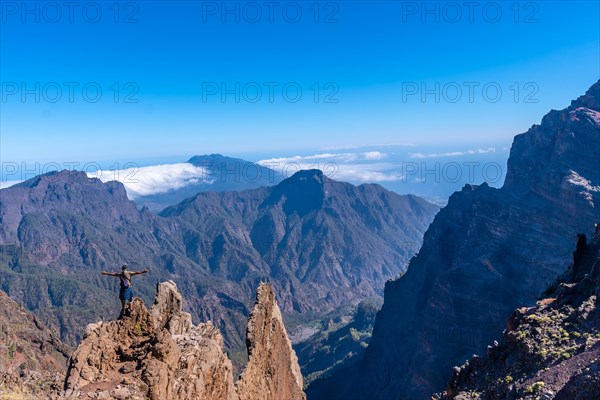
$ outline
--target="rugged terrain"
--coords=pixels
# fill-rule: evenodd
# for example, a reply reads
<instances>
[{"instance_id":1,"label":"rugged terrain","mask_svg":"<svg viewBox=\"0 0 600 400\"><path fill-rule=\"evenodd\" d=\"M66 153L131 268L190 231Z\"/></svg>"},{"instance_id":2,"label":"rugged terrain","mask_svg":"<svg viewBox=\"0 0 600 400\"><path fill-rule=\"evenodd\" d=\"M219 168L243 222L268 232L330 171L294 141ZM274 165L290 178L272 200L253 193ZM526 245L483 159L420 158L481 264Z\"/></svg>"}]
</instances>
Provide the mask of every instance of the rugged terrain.
<instances>
[{"instance_id":1,"label":"rugged terrain","mask_svg":"<svg viewBox=\"0 0 600 400\"><path fill-rule=\"evenodd\" d=\"M118 316L117 279L98 275L101 270L114 270L125 262L133 269L150 268L150 275L133 278L135 294L147 302L152 300L155 281L174 280L186 299L185 309L191 312L194 320L211 320L223 333L225 345L239 367L245 360L244 349L245 322L251 309L254 289L261 280L271 280L284 316L295 323L318 320L339 307L357 304L364 299L381 295L385 280L402 272L421 243L422 234L439 208L415 196L400 196L377 185L353 185L328 179L318 170L299 172L276 186L238 192L202 193L166 210L159 216L146 209L140 210L128 199L123 184L90 179L82 172L52 172L0 191L0 288L31 310L47 325L59 331L67 343L76 344L86 323Z\"/></svg>"},{"instance_id":2,"label":"rugged terrain","mask_svg":"<svg viewBox=\"0 0 600 400\"><path fill-rule=\"evenodd\" d=\"M523 307L516 310L508 320L500 342L496 341L488 347L487 354L480 357L473 357L461 367L454 367L454 376L445 392L435 398L462 400L472 399L493 400L525 400L544 399L595 400L600 398L600 310L597 302L600 295L600 229L591 244L587 244L585 238L581 238L574 256L574 261L569 270L548 289L534 307Z\"/></svg>"},{"instance_id":3,"label":"rugged terrain","mask_svg":"<svg viewBox=\"0 0 600 400\"><path fill-rule=\"evenodd\" d=\"M57 393L61 390L70 349L61 343L57 335L46 328L32 315L12 300L0 290L0 399L34 399L44 397L49 393Z\"/></svg>"},{"instance_id":4,"label":"rugged terrain","mask_svg":"<svg viewBox=\"0 0 600 400\"><path fill-rule=\"evenodd\" d=\"M329 312L341 305L356 304L361 300L380 294L385 280L402 272L411 255L417 251L423 233L439 208L415 196L394 194L377 185L353 185L328 179L320 170L301 171L274 187L242 192L214 193L202 193L162 212L161 216L178 221L183 229L189 226L187 252L189 258L200 263L206 262L211 275L235 281L243 280L250 272L269 278L279 294L278 298L284 312Z\"/></svg>"},{"instance_id":5,"label":"rugged terrain","mask_svg":"<svg viewBox=\"0 0 600 400\"><path fill-rule=\"evenodd\" d=\"M377 316L372 338L364 358L357 367L338 371L332 378L314 383L307 391L311 399L391 398L425 399L446 386L453 365L459 365L473 354L481 354L503 328L505 319L515 308L533 304L541 292L568 267L571 260L572 241L578 233L591 233L590 222L600 219L600 82L596 82L588 91L564 110L551 112L525 133L515 137L508 163L507 178L502 188L466 185L463 190L452 195L446 207L440 211L425 234L422 248L410 262L407 272L400 279L386 283L383 308Z\"/></svg>"},{"instance_id":6,"label":"rugged terrain","mask_svg":"<svg viewBox=\"0 0 600 400\"><path fill-rule=\"evenodd\" d=\"M294 346L305 378L305 384L309 385L314 380L328 376L341 367L346 367L351 363L361 359L370 340L377 311L381 308L381 301L377 299L370 299L360 303L351 313L345 313L327 318L315 329L316 333Z\"/></svg>"},{"instance_id":7,"label":"rugged terrain","mask_svg":"<svg viewBox=\"0 0 600 400\"><path fill-rule=\"evenodd\" d=\"M183 300L174 282L165 282L158 285L155 302L149 312L141 300L136 298L121 319L106 323L100 322L87 326L85 337L70 359L65 386L67 398L80 399L92 399L105 398L115 399L186 400L190 399L237 400L255 399L278 400L283 398L293 400L304 400L302 378L295 354L289 340L271 287L267 284L261 284L258 289L255 303L247 326L247 341L249 361L239 380L234 383L232 363L224 352L223 339L219 331L210 322L193 325L190 314L182 311Z\"/></svg>"}]
</instances>

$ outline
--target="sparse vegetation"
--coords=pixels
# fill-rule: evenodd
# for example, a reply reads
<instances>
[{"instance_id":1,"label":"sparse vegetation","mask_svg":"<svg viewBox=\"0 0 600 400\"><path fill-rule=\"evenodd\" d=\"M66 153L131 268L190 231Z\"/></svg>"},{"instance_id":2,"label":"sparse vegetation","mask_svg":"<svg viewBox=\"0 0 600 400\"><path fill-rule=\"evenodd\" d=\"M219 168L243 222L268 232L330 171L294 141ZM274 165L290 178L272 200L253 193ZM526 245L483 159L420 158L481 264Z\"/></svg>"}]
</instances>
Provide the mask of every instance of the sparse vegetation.
<instances>
[{"instance_id":1,"label":"sparse vegetation","mask_svg":"<svg viewBox=\"0 0 600 400\"><path fill-rule=\"evenodd\" d=\"M16 346L14 342L11 342L8 346L7 351L7 355L9 359L13 359L15 356L15 354Z\"/></svg>"},{"instance_id":2,"label":"sparse vegetation","mask_svg":"<svg viewBox=\"0 0 600 400\"><path fill-rule=\"evenodd\" d=\"M525 391L528 393L537 393L541 391L545 386L545 382L541 381L539 381L527 387Z\"/></svg>"}]
</instances>

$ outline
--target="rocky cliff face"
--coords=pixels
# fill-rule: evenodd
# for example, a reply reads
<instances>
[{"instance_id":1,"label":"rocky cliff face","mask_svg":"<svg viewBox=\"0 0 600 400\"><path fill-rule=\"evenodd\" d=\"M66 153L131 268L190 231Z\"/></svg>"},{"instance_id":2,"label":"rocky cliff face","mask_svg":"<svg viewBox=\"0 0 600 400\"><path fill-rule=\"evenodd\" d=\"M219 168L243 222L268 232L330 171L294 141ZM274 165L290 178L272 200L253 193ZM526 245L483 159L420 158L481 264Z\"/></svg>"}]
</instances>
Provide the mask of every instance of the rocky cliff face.
<instances>
[{"instance_id":1,"label":"rocky cliff face","mask_svg":"<svg viewBox=\"0 0 600 400\"><path fill-rule=\"evenodd\" d=\"M569 270L548 289L534 307L523 307L516 310L508 320L500 342L496 341L488 347L487 354L472 358L461 367L454 367L454 375L446 391L435 396L436 399L457 400L479 399L484 400L513 400L556 399L595 400L600 398L600 309L598 303L600 292L600 229L589 245L581 237L574 255L574 261Z\"/></svg>"},{"instance_id":2,"label":"rocky cliff face","mask_svg":"<svg viewBox=\"0 0 600 400\"><path fill-rule=\"evenodd\" d=\"M258 289L256 303L250 316L247 331L247 340L249 361L237 385L240 400L252 400L256 399L275 400L283 399L296 400L302 400L306 399L303 389L303 379L295 352L292 347L284 326L281 314L270 285L266 284L261 284Z\"/></svg>"},{"instance_id":3,"label":"rocky cliff face","mask_svg":"<svg viewBox=\"0 0 600 400\"><path fill-rule=\"evenodd\" d=\"M0 288L40 317L45 324L60 331L64 341L75 343L82 338L78 334L88 322L111 319L118 314L117 280L99 276L99 270L112 270L124 262L134 269L150 268L152 277L136 277L135 294L147 302L152 301L155 281L174 280L184 295L195 320L211 320L223 333L226 349L236 351L232 356L237 367L245 357L245 328L257 284L268 277L274 288L284 316L292 315L296 321L308 318L317 319L343 305L355 304L368 297L381 296L385 280L401 272L421 244L422 234L439 208L415 196L401 196L374 185L356 186L328 179L319 171L302 171L276 186L239 192L201 193L157 216L145 209L137 210L134 203L128 200L123 186L116 182L103 183L82 173L64 171L40 176L16 186L0 190Z\"/></svg>"},{"instance_id":4,"label":"rocky cliff face","mask_svg":"<svg viewBox=\"0 0 600 400\"><path fill-rule=\"evenodd\" d=\"M0 291L0 398L31 399L44 397L52 399L58 397L61 391L67 364L67 360L70 350L62 344L56 335L42 325L37 319L8 297L4 292Z\"/></svg>"},{"instance_id":5,"label":"rocky cliff face","mask_svg":"<svg viewBox=\"0 0 600 400\"><path fill-rule=\"evenodd\" d=\"M307 392L315 398L362 398L369 394L374 398L426 399L436 390L442 390L449 378L451 367L461 363L473 354L481 353L503 327L506 316L519 306L534 304L537 297L568 265L571 259L572 238L578 233L590 231L589 221L600 219L600 81L591 87L588 92L562 111L552 111L526 133L516 136L511 152L506 182L502 188L494 189L487 186L466 186L462 191L452 195L447 206L441 210L425 234L422 248L411 261L405 276L386 285L383 308L378 314L372 338L360 367L339 374L328 381L316 383Z\"/></svg>"},{"instance_id":6,"label":"rocky cliff face","mask_svg":"<svg viewBox=\"0 0 600 400\"><path fill-rule=\"evenodd\" d=\"M302 380L295 354L291 348L271 287L265 284L259 287L256 303L248 327L248 348L250 360L238 384L234 385L232 364L223 349L223 339L219 331L209 322L194 326L191 320L191 315L182 311L182 299L173 281L159 284L154 306L148 311L141 300L136 298L121 319L106 323L101 322L87 326L85 338L71 357L65 384L66 398L89 399L105 398L114 399L188 400L192 399L223 400L254 399L304 399Z\"/></svg>"}]
</instances>

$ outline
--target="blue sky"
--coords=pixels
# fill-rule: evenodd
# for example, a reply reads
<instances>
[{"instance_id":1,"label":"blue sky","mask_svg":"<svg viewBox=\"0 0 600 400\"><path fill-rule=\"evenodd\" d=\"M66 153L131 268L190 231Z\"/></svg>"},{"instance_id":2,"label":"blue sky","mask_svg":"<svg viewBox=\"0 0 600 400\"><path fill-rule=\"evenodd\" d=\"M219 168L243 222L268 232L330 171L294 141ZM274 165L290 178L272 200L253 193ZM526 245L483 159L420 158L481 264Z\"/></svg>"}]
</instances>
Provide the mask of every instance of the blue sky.
<instances>
[{"instance_id":1,"label":"blue sky","mask_svg":"<svg viewBox=\"0 0 600 400\"><path fill-rule=\"evenodd\" d=\"M428 2L423 10L423 3L394 1L280 2L267 7L265 2L227 2L228 14L220 2L184 1L82 2L70 9L59 2L24 3L1 1L0 78L2 83L0 156L3 162L50 162L80 161L152 163L187 159L190 155L217 152L256 160L318 153L324 149L354 146L371 147L384 144L410 144L450 151L510 145L511 138L539 121L550 108L562 109L600 77L600 10L598 1L480 2L470 10L463 2ZM223 88L233 91L223 97Z\"/></svg>"}]
</instances>

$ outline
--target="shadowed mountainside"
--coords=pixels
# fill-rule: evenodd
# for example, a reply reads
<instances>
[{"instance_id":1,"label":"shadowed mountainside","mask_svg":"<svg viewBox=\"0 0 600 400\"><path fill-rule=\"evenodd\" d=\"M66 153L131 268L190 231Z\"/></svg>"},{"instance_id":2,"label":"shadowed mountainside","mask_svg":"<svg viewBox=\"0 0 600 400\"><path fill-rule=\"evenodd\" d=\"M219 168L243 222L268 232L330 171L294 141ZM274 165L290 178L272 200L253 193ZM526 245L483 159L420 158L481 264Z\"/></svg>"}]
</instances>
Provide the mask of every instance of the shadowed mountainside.
<instances>
[{"instance_id":1,"label":"shadowed mountainside","mask_svg":"<svg viewBox=\"0 0 600 400\"><path fill-rule=\"evenodd\" d=\"M534 307L523 307L516 310L508 320L500 342L496 341L488 347L486 357L473 357L461 367L455 367L453 377L444 395L438 394L436 398L463 400L477 399L486 400L532 400L542 398L561 400L596 400L600 398L600 314L597 304L600 293L600 229L589 245L584 236L580 237L571 267L543 295Z\"/></svg>"},{"instance_id":2,"label":"shadowed mountainside","mask_svg":"<svg viewBox=\"0 0 600 400\"><path fill-rule=\"evenodd\" d=\"M527 132L515 137L508 163L507 179L501 189L469 185L453 195L426 232L421 250L411 261L407 271L401 278L386 284L383 307L377 316L372 338L364 358L357 367L340 371L331 378L311 385L307 392L310 399L332 399L377 398L426 399L435 391L443 390L453 365L459 365L473 354L481 353L503 327L505 318L517 307L534 304L537 297L568 265L571 259L572 238L578 233L590 231L589 221L600 219L600 80L565 110L549 112L539 125L535 125Z\"/></svg>"}]
</instances>

